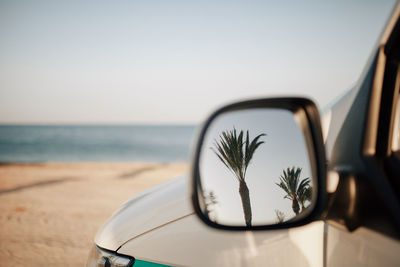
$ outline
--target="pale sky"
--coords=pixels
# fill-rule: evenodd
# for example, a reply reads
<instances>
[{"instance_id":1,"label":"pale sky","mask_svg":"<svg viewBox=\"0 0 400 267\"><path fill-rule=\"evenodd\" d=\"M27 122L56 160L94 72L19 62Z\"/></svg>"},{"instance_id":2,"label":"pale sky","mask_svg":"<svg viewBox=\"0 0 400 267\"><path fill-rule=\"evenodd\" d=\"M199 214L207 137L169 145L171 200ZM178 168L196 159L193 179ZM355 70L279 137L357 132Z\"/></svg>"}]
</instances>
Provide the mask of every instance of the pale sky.
<instances>
[{"instance_id":1,"label":"pale sky","mask_svg":"<svg viewBox=\"0 0 400 267\"><path fill-rule=\"evenodd\" d=\"M362 1L249 1L71 1L0 1L0 123L91 123L200 123L214 109L224 104L244 98L290 95L311 97L322 108L339 94L352 86L357 79L394 5L394 0Z\"/></svg>"}]
</instances>

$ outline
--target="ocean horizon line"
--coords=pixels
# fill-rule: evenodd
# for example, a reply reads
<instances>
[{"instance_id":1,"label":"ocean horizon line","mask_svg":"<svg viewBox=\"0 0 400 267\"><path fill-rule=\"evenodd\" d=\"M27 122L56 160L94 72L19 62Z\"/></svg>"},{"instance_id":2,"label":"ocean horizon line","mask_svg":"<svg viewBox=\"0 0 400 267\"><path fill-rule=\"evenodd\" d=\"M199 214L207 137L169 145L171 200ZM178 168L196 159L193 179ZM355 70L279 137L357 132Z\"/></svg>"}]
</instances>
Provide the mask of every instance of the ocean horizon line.
<instances>
[{"instance_id":1,"label":"ocean horizon line","mask_svg":"<svg viewBox=\"0 0 400 267\"><path fill-rule=\"evenodd\" d=\"M103 161L67 161L57 161L52 160L48 161L12 161L0 161L0 166L26 165L59 165L57 164L63 165L63 164L67 165L71 164L72 165L76 164L78 165L91 164L95 165L96 164L154 164L158 165L181 164L188 164L191 162L189 161L182 160L170 161L165 161L147 160L149 161L143 160L120 161L107 160Z\"/></svg>"},{"instance_id":2,"label":"ocean horizon line","mask_svg":"<svg viewBox=\"0 0 400 267\"><path fill-rule=\"evenodd\" d=\"M147 127L156 126L175 126L179 127L182 126L195 127L200 125L200 123L1 123L0 121L0 127L5 126L56 126L54 127L61 126L77 126L81 127L90 126L110 127L127 126L143 126Z\"/></svg>"},{"instance_id":3,"label":"ocean horizon line","mask_svg":"<svg viewBox=\"0 0 400 267\"><path fill-rule=\"evenodd\" d=\"M54 161L59 162L83 162L88 161L105 162L136 161L171 162L188 160L190 156L190 148L197 130L195 125L173 125L168 125L0 125L0 162L33 163Z\"/></svg>"}]
</instances>

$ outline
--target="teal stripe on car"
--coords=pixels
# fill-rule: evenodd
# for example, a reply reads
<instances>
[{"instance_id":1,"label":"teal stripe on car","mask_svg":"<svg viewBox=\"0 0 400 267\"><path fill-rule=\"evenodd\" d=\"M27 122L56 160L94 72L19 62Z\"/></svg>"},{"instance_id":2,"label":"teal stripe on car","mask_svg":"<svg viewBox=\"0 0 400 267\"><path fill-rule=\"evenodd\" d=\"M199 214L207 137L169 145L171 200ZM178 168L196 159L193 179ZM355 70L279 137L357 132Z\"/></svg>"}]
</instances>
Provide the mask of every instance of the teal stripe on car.
<instances>
[{"instance_id":1,"label":"teal stripe on car","mask_svg":"<svg viewBox=\"0 0 400 267\"><path fill-rule=\"evenodd\" d=\"M134 267L160 267L164 266L167 267L171 267L170 265L166 265L152 262L144 261L135 259Z\"/></svg>"}]
</instances>

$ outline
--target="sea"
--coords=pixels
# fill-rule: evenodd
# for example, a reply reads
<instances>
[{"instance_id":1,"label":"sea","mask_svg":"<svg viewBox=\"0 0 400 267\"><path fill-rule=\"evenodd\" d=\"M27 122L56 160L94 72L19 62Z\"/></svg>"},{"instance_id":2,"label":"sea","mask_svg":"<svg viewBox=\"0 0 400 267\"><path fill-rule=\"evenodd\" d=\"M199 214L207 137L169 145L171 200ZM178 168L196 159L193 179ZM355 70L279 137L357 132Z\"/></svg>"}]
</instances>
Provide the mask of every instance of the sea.
<instances>
[{"instance_id":1,"label":"sea","mask_svg":"<svg viewBox=\"0 0 400 267\"><path fill-rule=\"evenodd\" d=\"M0 125L0 163L33 163L56 162L127 162L131 161L150 162L189 162L196 125L136 125L110 126L92 125L88 126L76 125L61 126L45 125L36 126L28 125Z\"/></svg>"}]
</instances>

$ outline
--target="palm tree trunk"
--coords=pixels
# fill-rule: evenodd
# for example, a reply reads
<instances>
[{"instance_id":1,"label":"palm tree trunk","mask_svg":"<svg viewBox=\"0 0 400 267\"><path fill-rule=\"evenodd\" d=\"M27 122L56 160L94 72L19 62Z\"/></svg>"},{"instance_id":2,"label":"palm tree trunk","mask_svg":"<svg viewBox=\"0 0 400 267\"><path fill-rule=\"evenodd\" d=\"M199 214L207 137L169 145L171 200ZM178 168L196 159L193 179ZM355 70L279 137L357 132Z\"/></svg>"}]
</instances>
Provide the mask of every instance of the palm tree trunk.
<instances>
[{"instance_id":1,"label":"palm tree trunk","mask_svg":"<svg viewBox=\"0 0 400 267\"><path fill-rule=\"evenodd\" d=\"M299 204L296 198L293 198L292 203L292 208L295 214L298 215L300 210Z\"/></svg>"},{"instance_id":2,"label":"palm tree trunk","mask_svg":"<svg viewBox=\"0 0 400 267\"><path fill-rule=\"evenodd\" d=\"M242 205L245 219L246 225L247 227L251 226L252 216L251 206L250 201L249 190L245 181L240 181L239 189L239 193L241 197Z\"/></svg>"}]
</instances>

